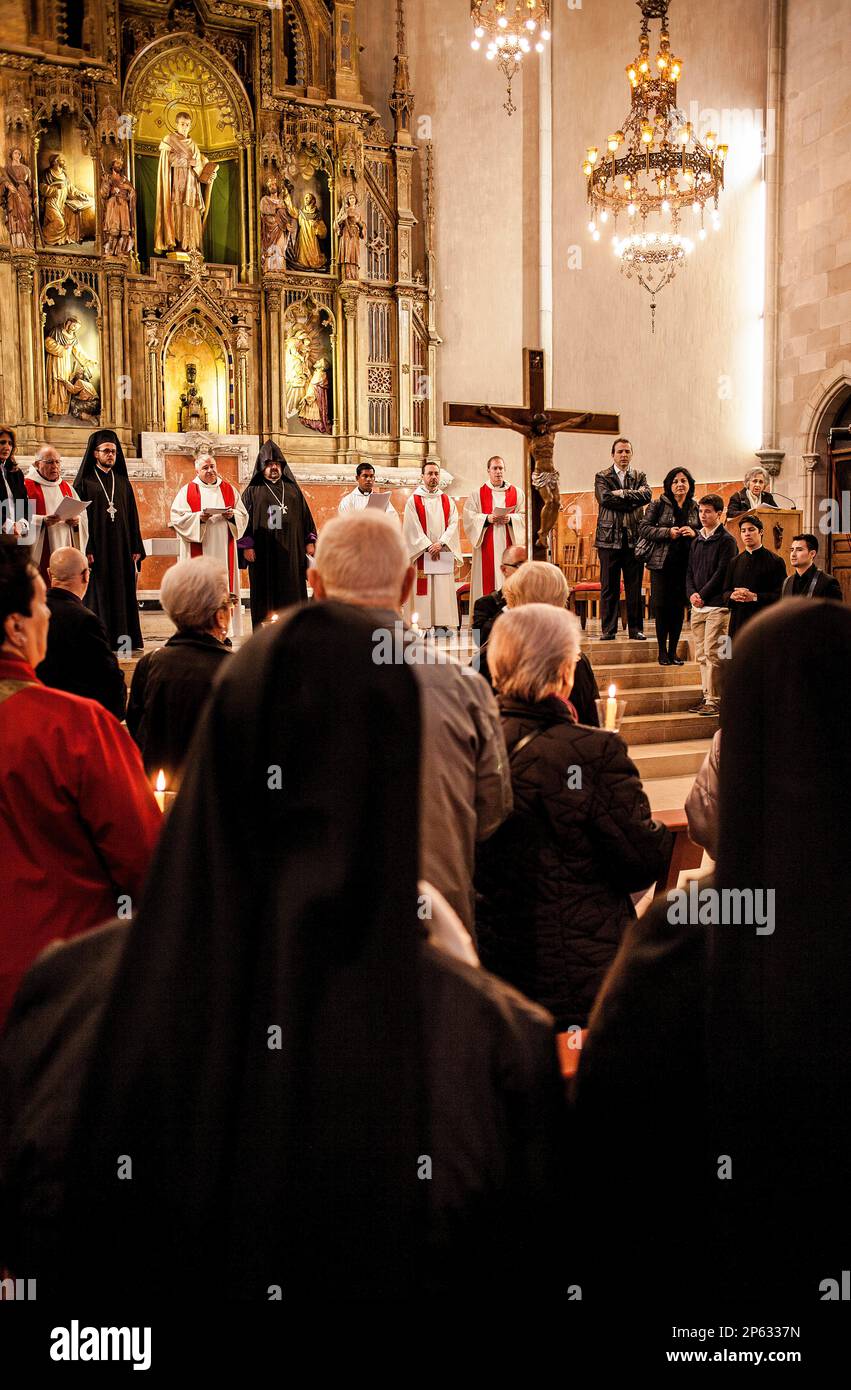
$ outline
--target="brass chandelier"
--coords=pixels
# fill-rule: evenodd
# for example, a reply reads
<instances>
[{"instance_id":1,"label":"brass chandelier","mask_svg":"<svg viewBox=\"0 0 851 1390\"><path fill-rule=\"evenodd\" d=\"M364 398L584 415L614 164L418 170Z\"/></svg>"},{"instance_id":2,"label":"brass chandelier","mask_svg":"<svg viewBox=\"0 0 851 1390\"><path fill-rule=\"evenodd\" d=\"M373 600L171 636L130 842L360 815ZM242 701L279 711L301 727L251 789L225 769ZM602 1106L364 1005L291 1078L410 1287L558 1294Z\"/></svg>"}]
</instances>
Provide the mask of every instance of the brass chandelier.
<instances>
[{"instance_id":1,"label":"brass chandelier","mask_svg":"<svg viewBox=\"0 0 851 1390\"><path fill-rule=\"evenodd\" d=\"M642 12L638 55L625 69L631 92L631 110L623 126L608 137L604 154L595 146L589 147L582 165L590 208L589 233L598 242L602 225L613 219L613 249L627 278L635 277L651 297L651 323L655 326L656 294L669 283L694 247L694 234L700 241L706 237L705 217L708 208L714 230L720 225L718 210L727 146L719 143L717 134L708 130L701 141L677 104L677 84L683 69L682 60L671 53L667 14L670 0L636 0ZM650 21L660 20L659 44L655 58L651 58ZM619 219L626 220L625 235L619 235Z\"/></svg>"},{"instance_id":2,"label":"brass chandelier","mask_svg":"<svg viewBox=\"0 0 851 1390\"><path fill-rule=\"evenodd\" d=\"M507 80L507 96L503 106L510 116L516 109L511 94L512 80L519 70L524 56L534 50L541 54L550 38L550 0L471 0L471 18L473 26L472 50L479 51L486 42L485 57L495 62Z\"/></svg>"}]
</instances>

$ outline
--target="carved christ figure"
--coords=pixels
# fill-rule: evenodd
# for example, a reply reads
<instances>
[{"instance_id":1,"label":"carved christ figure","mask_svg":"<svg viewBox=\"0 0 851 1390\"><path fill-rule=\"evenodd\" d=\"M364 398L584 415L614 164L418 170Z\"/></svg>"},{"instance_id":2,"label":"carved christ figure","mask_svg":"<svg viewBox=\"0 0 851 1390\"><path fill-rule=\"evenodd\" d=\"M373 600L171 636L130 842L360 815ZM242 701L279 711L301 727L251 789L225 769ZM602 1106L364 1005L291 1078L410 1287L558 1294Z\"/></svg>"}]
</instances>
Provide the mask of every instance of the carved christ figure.
<instances>
[{"instance_id":1,"label":"carved christ figure","mask_svg":"<svg viewBox=\"0 0 851 1390\"><path fill-rule=\"evenodd\" d=\"M173 250L200 251L212 184L218 171L218 165L206 161L195 141L190 138L191 115L183 110L175 118L176 130L165 136L159 147L155 233L155 253L160 254ZM203 189L206 184L210 187L205 201Z\"/></svg>"},{"instance_id":2,"label":"carved christ figure","mask_svg":"<svg viewBox=\"0 0 851 1390\"><path fill-rule=\"evenodd\" d=\"M541 497L542 511L537 543L544 548L555 525L561 508L558 473L554 465L554 436L560 432L576 428L592 417L590 411L555 425L546 413L528 414L525 422L515 421L486 405L480 408L479 413L502 427L522 434L528 442L532 465L531 476L532 483Z\"/></svg>"}]
</instances>

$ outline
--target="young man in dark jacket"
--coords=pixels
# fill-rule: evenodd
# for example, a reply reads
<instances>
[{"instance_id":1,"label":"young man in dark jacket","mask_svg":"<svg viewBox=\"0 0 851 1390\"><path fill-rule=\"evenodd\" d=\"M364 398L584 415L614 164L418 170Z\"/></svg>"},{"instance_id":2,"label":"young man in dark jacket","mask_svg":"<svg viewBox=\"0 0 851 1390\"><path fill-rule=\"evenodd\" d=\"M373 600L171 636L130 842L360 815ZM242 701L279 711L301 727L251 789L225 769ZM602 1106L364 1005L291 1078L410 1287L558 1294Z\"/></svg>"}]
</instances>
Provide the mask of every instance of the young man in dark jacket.
<instances>
[{"instance_id":1,"label":"young man in dark jacket","mask_svg":"<svg viewBox=\"0 0 851 1390\"><path fill-rule=\"evenodd\" d=\"M723 601L724 576L728 565L737 553L736 541L722 524L723 500L718 494L709 494L701 498L698 505L701 527L690 548L686 579L686 591L691 607L690 623L695 645L695 657L701 674L702 698L689 712L710 716L717 715L720 704L720 672L723 649L729 623L729 611Z\"/></svg>"},{"instance_id":2,"label":"young man in dark jacket","mask_svg":"<svg viewBox=\"0 0 851 1390\"><path fill-rule=\"evenodd\" d=\"M790 560L794 573L788 576L781 591L781 598L791 597L822 598L842 601L842 593L839 583L834 576L820 570L815 563L819 548L818 538L809 532L793 537L790 553Z\"/></svg>"},{"instance_id":3,"label":"young man in dark jacket","mask_svg":"<svg viewBox=\"0 0 851 1390\"><path fill-rule=\"evenodd\" d=\"M619 437L612 446L613 465L595 476L595 494L598 510L595 544L600 556L602 640L614 640L616 636L621 582L622 578L626 600L629 638L644 640L643 623L642 583L644 564L634 553L645 505L651 501L652 495L645 473L631 468L632 448L630 441Z\"/></svg>"}]
</instances>

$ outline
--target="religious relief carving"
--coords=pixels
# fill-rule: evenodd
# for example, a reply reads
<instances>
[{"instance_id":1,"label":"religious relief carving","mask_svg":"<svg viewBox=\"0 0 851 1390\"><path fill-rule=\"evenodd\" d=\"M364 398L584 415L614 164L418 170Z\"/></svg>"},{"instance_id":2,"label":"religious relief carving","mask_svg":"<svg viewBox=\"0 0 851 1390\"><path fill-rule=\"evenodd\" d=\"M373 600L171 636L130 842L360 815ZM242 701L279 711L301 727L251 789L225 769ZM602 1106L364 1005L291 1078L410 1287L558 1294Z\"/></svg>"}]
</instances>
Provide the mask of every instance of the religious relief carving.
<instances>
[{"instance_id":1,"label":"religious relief carving","mask_svg":"<svg viewBox=\"0 0 851 1390\"><path fill-rule=\"evenodd\" d=\"M284 179L285 189L283 197L279 194L277 178L273 175L266 180L264 196L260 199L261 241L261 258L264 271L269 272L284 271L286 264L286 258L293 246L298 228L298 213L292 201L292 184L288 179Z\"/></svg>"},{"instance_id":2,"label":"religious relief carving","mask_svg":"<svg viewBox=\"0 0 851 1390\"><path fill-rule=\"evenodd\" d=\"M124 173L123 161L119 158L114 158L101 179L100 194L103 211L102 222L104 254L110 256L125 256L132 254L134 243L133 233L136 203L135 189Z\"/></svg>"},{"instance_id":3,"label":"religious relief carving","mask_svg":"<svg viewBox=\"0 0 851 1390\"><path fill-rule=\"evenodd\" d=\"M22 88L16 86L6 95L5 110L6 129L10 133L14 132L27 133L31 130L31 111L27 104Z\"/></svg>"},{"instance_id":4,"label":"religious relief carving","mask_svg":"<svg viewBox=\"0 0 851 1390\"><path fill-rule=\"evenodd\" d=\"M204 226L208 216L213 182L218 172L218 165L205 159L195 141L189 134L192 124L191 113L180 110L175 117L175 129L167 134L160 143L156 206L155 254L172 254L175 258L194 250L201 250Z\"/></svg>"},{"instance_id":5,"label":"religious relief carving","mask_svg":"<svg viewBox=\"0 0 851 1390\"><path fill-rule=\"evenodd\" d=\"M327 258L320 243L327 235L327 226L321 215L315 193L307 192L303 196L302 204L297 214L297 227L294 252L292 258L297 266L312 269L323 269L327 263Z\"/></svg>"},{"instance_id":6,"label":"religious relief carving","mask_svg":"<svg viewBox=\"0 0 851 1390\"><path fill-rule=\"evenodd\" d=\"M207 413L204 407L203 398L197 389L197 364L187 361L184 389L180 397L180 406L178 414L178 429L180 433L199 430L206 431L208 427Z\"/></svg>"},{"instance_id":7,"label":"religious relief carving","mask_svg":"<svg viewBox=\"0 0 851 1390\"><path fill-rule=\"evenodd\" d=\"M326 434L332 433L331 405L332 321L326 309L317 306L309 299L290 306L285 317L286 346L285 353L285 400L290 432L299 432L298 425L305 431Z\"/></svg>"},{"instance_id":8,"label":"religious relief carving","mask_svg":"<svg viewBox=\"0 0 851 1390\"><path fill-rule=\"evenodd\" d=\"M68 176L65 157L60 151L50 155L40 181L42 239L47 246L60 246L73 243L78 244L90 239L86 234L82 215L85 210L94 210L94 200L85 190L76 186Z\"/></svg>"},{"instance_id":9,"label":"religious relief carving","mask_svg":"<svg viewBox=\"0 0 851 1390\"><path fill-rule=\"evenodd\" d=\"M49 420L60 424L98 423L100 414L99 321L97 300L91 291L83 289L69 277L60 285L51 285L43 297L46 404ZM69 292L79 301L71 313L67 301Z\"/></svg>"},{"instance_id":10,"label":"religious relief carving","mask_svg":"<svg viewBox=\"0 0 851 1390\"><path fill-rule=\"evenodd\" d=\"M34 229L31 170L25 162L22 149L14 145L9 151L5 168L0 174L0 201L9 235L11 247L18 249L33 248Z\"/></svg>"},{"instance_id":11,"label":"religious relief carving","mask_svg":"<svg viewBox=\"0 0 851 1390\"><path fill-rule=\"evenodd\" d=\"M341 279L358 280L360 275L360 242L365 238L365 222L360 218L357 196L351 192L346 198L335 221L335 227L338 237L338 262Z\"/></svg>"}]
</instances>

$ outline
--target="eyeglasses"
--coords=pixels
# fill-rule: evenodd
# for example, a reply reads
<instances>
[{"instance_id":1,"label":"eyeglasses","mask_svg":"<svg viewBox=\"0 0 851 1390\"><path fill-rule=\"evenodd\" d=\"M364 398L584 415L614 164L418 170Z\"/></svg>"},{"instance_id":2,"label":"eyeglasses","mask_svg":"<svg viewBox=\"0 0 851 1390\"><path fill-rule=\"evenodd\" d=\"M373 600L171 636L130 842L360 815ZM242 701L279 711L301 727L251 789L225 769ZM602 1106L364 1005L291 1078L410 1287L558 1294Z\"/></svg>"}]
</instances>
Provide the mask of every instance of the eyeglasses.
<instances>
[{"instance_id":1,"label":"eyeglasses","mask_svg":"<svg viewBox=\"0 0 851 1390\"><path fill-rule=\"evenodd\" d=\"M520 567L521 562L516 562L514 563L505 563L500 566L501 570L516 569Z\"/></svg>"}]
</instances>

